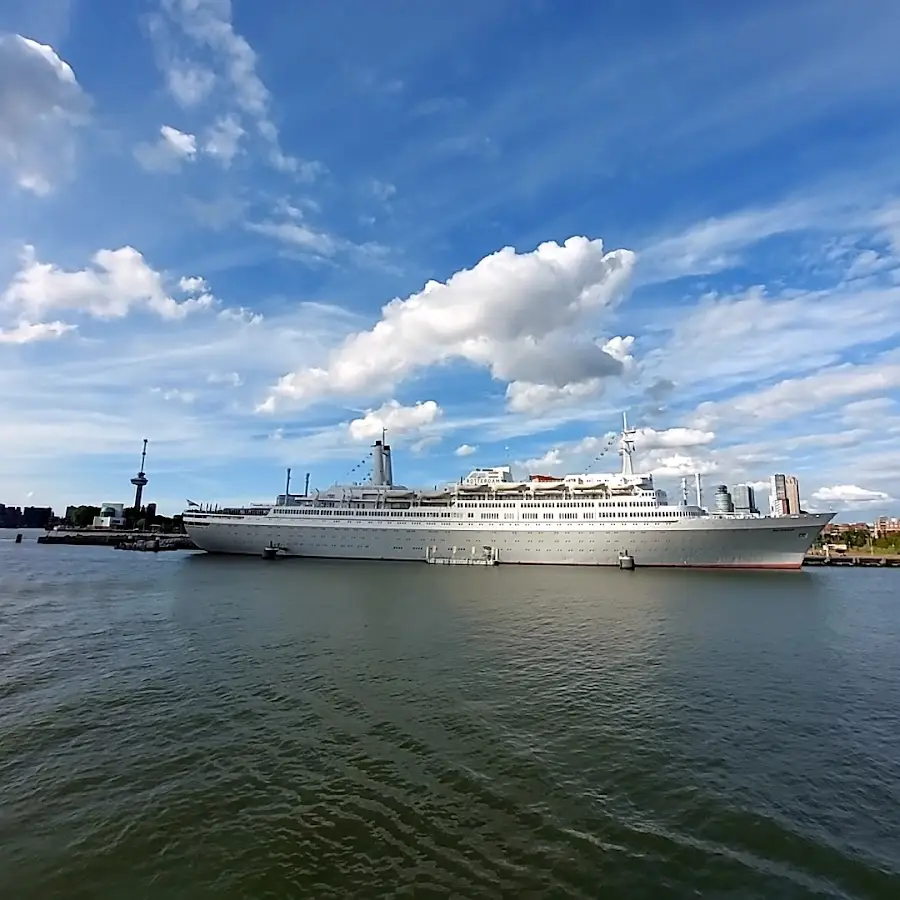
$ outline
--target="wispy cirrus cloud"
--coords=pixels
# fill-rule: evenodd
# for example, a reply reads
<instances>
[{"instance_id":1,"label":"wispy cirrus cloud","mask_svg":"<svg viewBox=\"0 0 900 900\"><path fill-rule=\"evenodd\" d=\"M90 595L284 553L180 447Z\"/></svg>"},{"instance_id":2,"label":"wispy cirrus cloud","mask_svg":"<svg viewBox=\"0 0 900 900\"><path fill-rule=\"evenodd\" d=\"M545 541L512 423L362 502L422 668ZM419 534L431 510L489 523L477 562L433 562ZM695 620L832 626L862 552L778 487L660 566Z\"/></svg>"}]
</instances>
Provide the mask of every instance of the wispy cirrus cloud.
<instances>
[{"instance_id":1,"label":"wispy cirrus cloud","mask_svg":"<svg viewBox=\"0 0 900 900\"><path fill-rule=\"evenodd\" d=\"M206 145L215 156L230 161L236 155L241 139L247 134L243 121L251 124L255 133L266 144L268 161L276 169L310 182L327 170L323 163L287 154L283 151L278 130L271 113L271 95L258 72L258 55L247 40L233 26L231 0L160 0L159 12L147 19L167 87L177 101L187 107L196 107L218 94L220 106L228 110L210 127ZM200 62L194 55L204 53L207 62Z\"/></svg>"}]
</instances>

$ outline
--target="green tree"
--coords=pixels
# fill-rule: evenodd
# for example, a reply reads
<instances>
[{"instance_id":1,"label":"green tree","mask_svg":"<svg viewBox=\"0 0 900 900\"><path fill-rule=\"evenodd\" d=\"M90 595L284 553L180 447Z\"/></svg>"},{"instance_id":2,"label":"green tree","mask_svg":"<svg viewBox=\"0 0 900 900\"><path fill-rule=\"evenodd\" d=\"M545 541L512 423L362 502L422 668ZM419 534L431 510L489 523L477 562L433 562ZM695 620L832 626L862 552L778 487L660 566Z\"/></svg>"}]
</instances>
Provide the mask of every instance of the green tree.
<instances>
[{"instance_id":1,"label":"green tree","mask_svg":"<svg viewBox=\"0 0 900 900\"><path fill-rule=\"evenodd\" d=\"M870 539L870 534L868 530L856 529L848 529L841 534L841 542L846 543L848 547L858 549L868 546Z\"/></svg>"},{"instance_id":2,"label":"green tree","mask_svg":"<svg viewBox=\"0 0 900 900\"><path fill-rule=\"evenodd\" d=\"M72 512L70 518L70 524L78 528L86 528L92 525L94 517L99 516L100 512L100 507L83 505L75 508Z\"/></svg>"}]
</instances>

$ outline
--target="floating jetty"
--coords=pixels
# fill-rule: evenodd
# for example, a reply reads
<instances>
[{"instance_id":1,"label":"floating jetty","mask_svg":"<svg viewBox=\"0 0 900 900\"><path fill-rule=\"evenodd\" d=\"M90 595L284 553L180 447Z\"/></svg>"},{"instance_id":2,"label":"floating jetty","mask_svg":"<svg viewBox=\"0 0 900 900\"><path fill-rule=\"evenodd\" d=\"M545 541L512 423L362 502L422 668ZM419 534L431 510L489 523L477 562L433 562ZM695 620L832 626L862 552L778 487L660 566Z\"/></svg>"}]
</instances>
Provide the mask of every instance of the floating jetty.
<instances>
[{"instance_id":1,"label":"floating jetty","mask_svg":"<svg viewBox=\"0 0 900 900\"><path fill-rule=\"evenodd\" d=\"M866 567L900 567L900 555L859 555L841 554L837 555L817 554L810 554L805 557L803 566Z\"/></svg>"},{"instance_id":2,"label":"floating jetty","mask_svg":"<svg viewBox=\"0 0 900 900\"><path fill-rule=\"evenodd\" d=\"M499 554L496 548L491 546L471 547L468 553L465 548L452 547L450 555L439 555L436 546L426 548L425 562L429 564L440 565L483 566L494 566L499 564Z\"/></svg>"},{"instance_id":3,"label":"floating jetty","mask_svg":"<svg viewBox=\"0 0 900 900\"><path fill-rule=\"evenodd\" d=\"M194 550L198 549L190 538L183 534L162 534L154 532L140 532L99 529L98 530L54 531L38 536L37 542L41 544L58 544L84 546L105 546L120 549L138 550L155 552L165 550Z\"/></svg>"}]
</instances>

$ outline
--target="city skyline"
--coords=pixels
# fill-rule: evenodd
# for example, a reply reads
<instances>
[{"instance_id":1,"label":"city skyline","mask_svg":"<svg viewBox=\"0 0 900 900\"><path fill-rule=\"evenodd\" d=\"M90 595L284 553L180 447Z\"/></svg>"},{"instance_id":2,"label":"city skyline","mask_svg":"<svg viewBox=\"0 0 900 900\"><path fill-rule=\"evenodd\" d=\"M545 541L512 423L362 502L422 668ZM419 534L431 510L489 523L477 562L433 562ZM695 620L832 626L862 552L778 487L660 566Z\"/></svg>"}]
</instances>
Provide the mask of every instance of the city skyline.
<instances>
[{"instance_id":1,"label":"city skyline","mask_svg":"<svg viewBox=\"0 0 900 900\"><path fill-rule=\"evenodd\" d=\"M0 495L16 505L127 501L142 438L151 440L147 494L171 515L189 498L215 502L268 501L280 491L288 465L321 486L346 477L384 427L391 434L396 479L415 486L455 480L477 464L557 473L616 467L608 445L624 409L638 429L635 464L676 497L681 476L700 472L706 484L752 484L763 507L772 472L790 472L802 482L804 508L872 517L900 512L900 176L893 161L900 128L900 62L892 37L900 26L900 6L861 0L851 18L838 0L722 6L707 0L682 7L593 4L463 0L442 10L398 4L292 5L273 14L246 0L125 0L100 7L42 1L0 9L0 199L7 213L0 221ZM115 34L116 54L97 52L97 34Z\"/></svg>"}]
</instances>

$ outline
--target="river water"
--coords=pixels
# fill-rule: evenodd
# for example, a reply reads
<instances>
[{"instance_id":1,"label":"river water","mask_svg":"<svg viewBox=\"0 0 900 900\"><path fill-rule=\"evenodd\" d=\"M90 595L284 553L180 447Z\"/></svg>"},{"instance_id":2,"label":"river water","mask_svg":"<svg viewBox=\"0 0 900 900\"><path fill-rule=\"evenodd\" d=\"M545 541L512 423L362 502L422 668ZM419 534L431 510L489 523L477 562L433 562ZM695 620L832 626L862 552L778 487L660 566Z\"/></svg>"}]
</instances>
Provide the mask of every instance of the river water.
<instances>
[{"instance_id":1,"label":"river water","mask_svg":"<svg viewBox=\"0 0 900 900\"><path fill-rule=\"evenodd\" d=\"M798 573L632 572L542 567L453 568L408 564L245 559L36 545L31 535L21 546L0 539L0 894L12 900L342 897L721 898L900 897L900 570L813 570Z\"/></svg>"}]
</instances>

